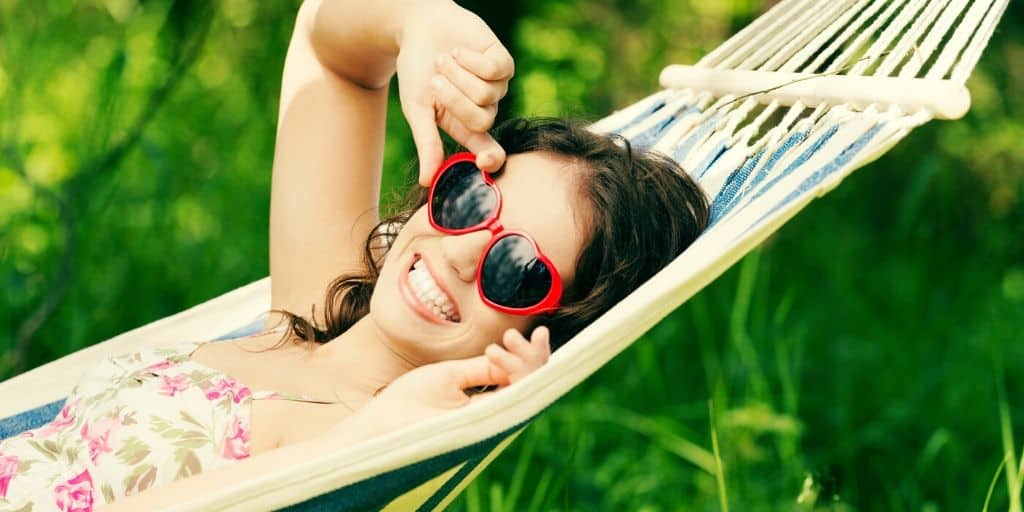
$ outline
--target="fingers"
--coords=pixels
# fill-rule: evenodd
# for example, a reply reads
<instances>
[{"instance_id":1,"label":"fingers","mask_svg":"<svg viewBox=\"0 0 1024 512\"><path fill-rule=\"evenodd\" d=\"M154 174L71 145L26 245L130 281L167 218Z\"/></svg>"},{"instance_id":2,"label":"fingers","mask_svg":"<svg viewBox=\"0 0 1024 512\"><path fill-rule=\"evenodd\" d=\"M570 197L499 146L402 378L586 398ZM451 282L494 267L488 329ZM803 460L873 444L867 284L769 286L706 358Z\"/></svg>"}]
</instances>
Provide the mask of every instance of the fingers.
<instances>
[{"instance_id":1,"label":"fingers","mask_svg":"<svg viewBox=\"0 0 1024 512\"><path fill-rule=\"evenodd\" d=\"M468 150L476 155L476 162L478 167L485 171L492 172L498 170L504 162L506 155L505 151L491 136L488 132L478 132L471 130L464 125L455 117L445 112L438 121L438 125Z\"/></svg>"},{"instance_id":2,"label":"fingers","mask_svg":"<svg viewBox=\"0 0 1024 512\"><path fill-rule=\"evenodd\" d=\"M496 42L481 53L464 48L456 48L453 52L453 57L457 63L481 79L490 81L503 80L508 81L514 74L514 59L500 43Z\"/></svg>"},{"instance_id":3,"label":"fingers","mask_svg":"<svg viewBox=\"0 0 1024 512\"><path fill-rule=\"evenodd\" d=\"M495 344L488 346L485 353L490 362L507 374L510 382L515 382L544 365L547 361L550 354L549 334L547 329L543 327L536 328L531 337L532 341L528 341L517 331L511 328L504 334L503 339L504 348Z\"/></svg>"},{"instance_id":4,"label":"fingers","mask_svg":"<svg viewBox=\"0 0 1024 512\"><path fill-rule=\"evenodd\" d=\"M481 105L475 103L461 91L444 75L436 75L430 80L436 100L450 113L459 119L466 127L475 132L485 132L492 126L496 112L496 103Z\"/></svg>"},{"instance_id":5,"label":"fingers","mask_svg":"<svg viewBox=\"0 0 1024 512\"><path fill-rule=\"evenodd\" d=\"M465 389L480 386L498 385L503 386L509 384L509 376L503 369L495 365L484 355L468 359L447 361L442 364L447 365L452 377L460 389Z\"/></svg>"},{"instance_id":6,"label":"fingers","mask_svg":"<svg viewBox=\"0 0 1024 512\"><path fill-rule=\"evenodd\" d=\"M434 174L443 161L444 155L444 148L437 127L435 113L433 105L423 105L415 104L409 105L403 102L402 107L410 128L417 151L417 155L419 162L419 183L423 186L429 186Z\"/></svg>"},{"instance_id":7,"label":"fingers","mask_svg":"<svg viewBox=\"0 0 1024 512\"><path fill-rule=\"evenodd\" d=\"M433 78L432 87L436 100L453 119L453 129L443 128L458 142L477 155L477 164L481 169L491 172L498 170L504 164L505 152L490 136L482 137L493 125L497 111L497 103L506 95L513 65L511 58L500 44L494 44L483 53L461 48L455 50L450 54L441 54L436 61L436 69L440 74ZM465 59L473 69L460 64L453 55L457 55Z\"/></svg>"},{"instance_id":8,"label":"fingers","mask_svg":"<svg viewBox=\"0 0 1024 512\"><path fill-rule=\"evenodd\" d=\"M537 350L543 353L544 363L549 358L551 353L550 342L550 331L545 326L540 326L535 328L531 335L531 345L537 347Z\"/></svg>"},{"instance_id":9,"label":"fingers","mask_svg":"<svg viewBox=\"0 0 1024 512\"><path fill-rule=\"evenodd\" d=\"M476 105L484 106L497 104L505 95L508 89L508 80L496 80L490 81L483 79L464 67L458 64L452 56L447 54L442 54L437 61L437 70L446 78L469 100Z\"/></svg>"}]
</instances>

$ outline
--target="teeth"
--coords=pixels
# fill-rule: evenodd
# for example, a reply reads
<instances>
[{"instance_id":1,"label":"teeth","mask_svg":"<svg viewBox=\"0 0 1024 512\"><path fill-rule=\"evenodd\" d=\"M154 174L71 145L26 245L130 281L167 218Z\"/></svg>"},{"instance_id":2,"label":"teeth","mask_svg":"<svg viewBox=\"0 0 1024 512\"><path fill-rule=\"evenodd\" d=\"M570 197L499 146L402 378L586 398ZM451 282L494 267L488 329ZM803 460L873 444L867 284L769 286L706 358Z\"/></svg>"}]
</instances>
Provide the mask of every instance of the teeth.
<instances>
[{"instance_id":1,"label":"teeth","mask_svg":"<svg viewBox=\"0 0 1024 512\"><path fill-rule=\"evenodd\" d=\"M458 322L460 319L458 315L453 314L454 306L447 295L442 292L425 267L422 260L418 260L413 266L409 273L409 282L414 293L421 302L436 315L451 321Z\"/></svg>"}]
</instances>

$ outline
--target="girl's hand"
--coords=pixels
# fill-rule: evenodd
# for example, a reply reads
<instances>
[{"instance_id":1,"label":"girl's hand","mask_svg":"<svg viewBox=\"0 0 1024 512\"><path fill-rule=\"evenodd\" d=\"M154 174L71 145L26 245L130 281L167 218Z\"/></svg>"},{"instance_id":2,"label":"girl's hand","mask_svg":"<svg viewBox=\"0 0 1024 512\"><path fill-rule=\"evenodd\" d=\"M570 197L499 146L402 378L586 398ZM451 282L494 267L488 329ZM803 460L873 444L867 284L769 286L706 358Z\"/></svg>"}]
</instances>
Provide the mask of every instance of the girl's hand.
<instances>
[{"instance_id":1,"label":"girl's hand","mask_svg":"<svg viewBox=\"0 0 1024 512\"><path fill-rule=\"evenodd\" d=\"M411 129L420 162L419 183L427 187L443 160L444 152L438 129L442 129L456 141L477 155L477 166L486 171L496 171L504 162L505 152L487 132L493 124L499 100L504 97L514 70L513 58L486 24L474 14L448 1L425 3L409 14L400 37L400 48L396 63L402 108Z\"/></svg>"},{"instance_id":2,"label":"girl's hand","mask_svg":"<svg viewBox=\"0 0 1024 512\"><path fill-rule=\"evenodd\" d=\"M467 395L466 389L482 386L496 386L501 388L518 381L547 362L550 352L549 334L547 328L539 327L534 330L529 343L517 330L511 329L504 334L504 349L497 345L489 345L484 355L468 359L444 361L419 367L403 375L394 381L355 414L372 424L374 432L385 433L466 405L473 401L483 399L494 392L489 392Z\"/></svg>"},{"instance_id":3,"label":"girl's hand","mask_svg":"<svg viewBox=\"0 0 1024 512\"><path fill-rule=\"evenodd\" d=\"M485 351L485 355L493 366L500 369L502 374L507 376L506 381L495 383L502 387L517 381L544 365L551 354L549 332L546 327L536 327L532 333L530 342L518 331L514 329L507 330L503 337L503 347L496 344L489 345Z\"/></svg>"}]
</instances>

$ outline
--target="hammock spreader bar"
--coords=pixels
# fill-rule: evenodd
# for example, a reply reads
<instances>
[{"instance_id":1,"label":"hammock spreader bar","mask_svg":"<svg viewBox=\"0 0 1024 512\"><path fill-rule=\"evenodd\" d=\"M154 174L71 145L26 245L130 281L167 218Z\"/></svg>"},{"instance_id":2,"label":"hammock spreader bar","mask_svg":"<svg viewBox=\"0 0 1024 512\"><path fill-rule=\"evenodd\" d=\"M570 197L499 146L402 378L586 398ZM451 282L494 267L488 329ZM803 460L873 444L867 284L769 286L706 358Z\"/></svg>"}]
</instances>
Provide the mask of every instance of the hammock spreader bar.
<instances>
[{"instance_id":1,"label":"hammock spreader bar","mask_svg":"<svg viewBox=\"0 0 1024 512\"><path fill-rule=\"evenodd\" d=\"M949 80L841 75L824 75L771 71L756 71L700 68L695 66L673 65L665 68L660 75L660 83L664 88L700 90L717 97L728 96L749 97L763 104L775 102L783 106L791 106L800 103L809 107L842 105L846 104L859 111L872 104L883 110L896 106L905 112L929 111L934 118L951 120L961 118L969 109L971 100L967 86Z\"/></svg>"}]
</instances>

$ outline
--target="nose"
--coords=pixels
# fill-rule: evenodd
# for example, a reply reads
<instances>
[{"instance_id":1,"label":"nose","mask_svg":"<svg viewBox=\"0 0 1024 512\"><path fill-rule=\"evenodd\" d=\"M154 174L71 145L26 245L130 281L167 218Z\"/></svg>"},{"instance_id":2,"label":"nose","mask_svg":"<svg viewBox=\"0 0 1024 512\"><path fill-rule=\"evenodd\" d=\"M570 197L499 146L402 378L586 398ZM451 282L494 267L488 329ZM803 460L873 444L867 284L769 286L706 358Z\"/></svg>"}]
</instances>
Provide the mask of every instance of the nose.
<instances>
[{"instance_id":1,"label":"nose","mask_svg":"<svg viewBox=\"0 0 1024 512\"><path fill-rule=\"evenodd\" d=\"M441 240L441 252L446 261L456 272L460 280L469 283L474 281L482 252L491 238L491 233L487 231L477 231L459 235L446 235Z\"/></svg>"}]
</instances>

